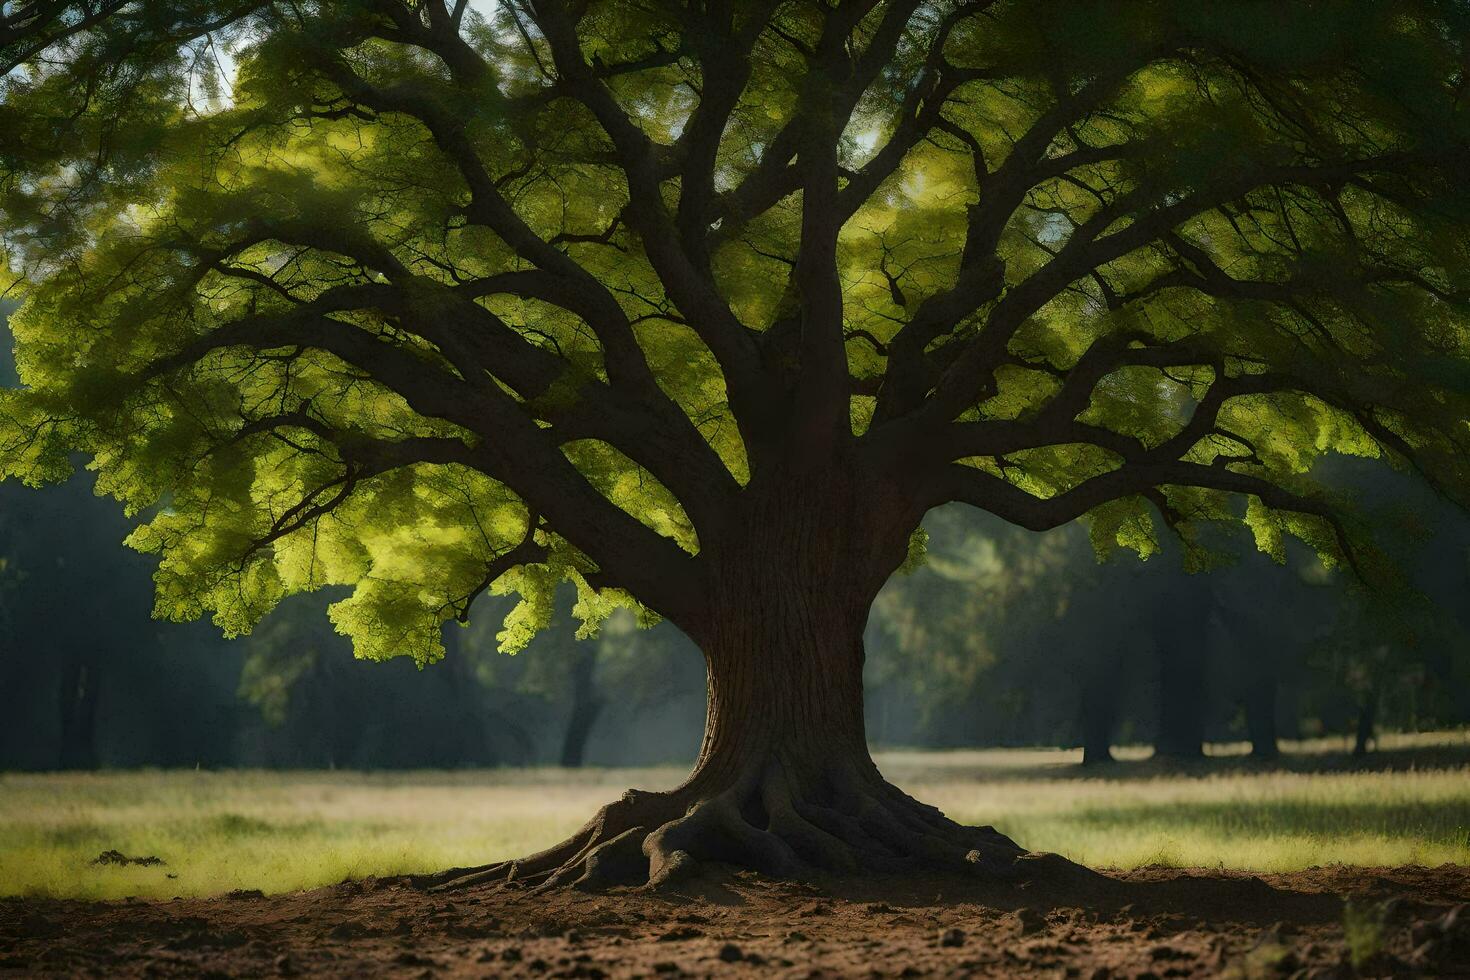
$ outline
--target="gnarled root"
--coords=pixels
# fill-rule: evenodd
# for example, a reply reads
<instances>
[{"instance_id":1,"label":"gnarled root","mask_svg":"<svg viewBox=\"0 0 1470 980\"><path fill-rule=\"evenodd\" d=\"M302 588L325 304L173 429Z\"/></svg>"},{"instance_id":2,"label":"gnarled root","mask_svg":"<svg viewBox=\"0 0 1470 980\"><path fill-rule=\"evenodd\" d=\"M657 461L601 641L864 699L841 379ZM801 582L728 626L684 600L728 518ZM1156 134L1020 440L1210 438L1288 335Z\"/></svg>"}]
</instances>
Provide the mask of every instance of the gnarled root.
<instances>
[{"instance_id":1,"label":"gnarled root","mask_svg":"<svg viewBox=\"0 0 1470 980\"><path fill-rule=\"evenodd\" d=\"M618 885L667 886L689 878L698 869L713 864L757 871L775 877L802 877L817 874L903 873L924 870L970 871L998 878L1014 877L1024 868L1025 851L991 827L967 827L950 820L935 808L916 801L872 772L825 779L820 795L792 778L779 763L772 762L713 789L698 774L681 788L664 793L631 791L602 809L583 829L561 844L528 858L438 876L430 890L449 891L492 882L518 882L535 887L571 886L592 891Z\"/></svg>"}]
</instances>

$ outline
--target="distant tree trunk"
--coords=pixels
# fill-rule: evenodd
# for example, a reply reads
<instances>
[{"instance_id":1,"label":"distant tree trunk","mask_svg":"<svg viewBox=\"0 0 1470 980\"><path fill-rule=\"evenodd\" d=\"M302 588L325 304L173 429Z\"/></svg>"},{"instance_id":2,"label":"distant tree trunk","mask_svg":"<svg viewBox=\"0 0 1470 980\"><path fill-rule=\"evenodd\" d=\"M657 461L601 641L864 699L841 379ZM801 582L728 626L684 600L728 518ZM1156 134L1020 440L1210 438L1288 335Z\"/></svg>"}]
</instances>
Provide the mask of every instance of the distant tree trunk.
<instances>
[{"instance_id":1,"label":"distant tree trunk","mask_svg":"<svg viewBox=\"0 0 1470 980\"><path fill-rule=\"evenodd\" d=\"M1106 717L1099 712L1084 712L1082 721L1083 749L1082 765L1089 766L1114 761L1111 749L1111 738L1112 726L1111 719Z\"/></svg>"},{"instance_id":2,"label":"distant tree trunk","mask_svg":"<svg viewBox=\"0 0 1470 980\"><path fill-rule=\"evenodd\" d=\"M1209 617L1212 596L1202 576L1195 576L1165 597L1166 603L1155 614L1153 631L1159 659L1159 728L1155 746L1156 755L1174 759L1193 759L1203 757L1206 698L1206 660L1203 640L1205 620Z\"/></svg>"},{"instance_id":3,"label":"distant tree trunk","mask_svg":"<svg viewBox=\"0 0 1470 980\"><path fill-rule=\"evenodd\" d=\"M570 716L564 733L560 757L560 765L567 768L579 768L584 764L586 747L592 729L604 706L604 701L598 697L594 682L596 663L596 650L575 650L574 654L575 660L572 670L572 700Z\"/></svg>"},{"instance_id":4,"label":"distant tree trunk","mask_svg":"<svg viewBox=\"0 0 1470 980\"><path fill-rule=\"evenodd\" d=\"M1081 688L1079 702L1079 725L1083 750L1082 765L1087 766L1113 761L1111 742L1117 722L1122 684L1120 658L1114 654L1101 659L1088 674Z\"/></svg>"},{"instance_id":5,"label":"distant tree trunk","mask_svg":"<svg viewBox=\"0 0 1470 980\"><path fill-rule=\"evenodd\" d=\"M1223 605L1216 608L1215 612L1231 644L1230 658L1240 662L1243 679L1240 695L1252 757L1265 760L1279 758L1279 734L1277 725L1279 680L1277 638L1269 631L1261 628L1246 610Z\"/></svg>"},{"instance_id":6,"label":"distant tree trunk","mask_svg":"<svg viewBox=\"0 0 1470 980\"><path fill-rule=\"evenodd\" d=\"M494 766L500 761L493 733L489 709L483 694L483 688L464 649L462 627L455 620L443 624L441 636L451 680L454 702L465 720L461 728L464 734L458 763L479 766Z\"/></svg>"},{"instance_id":7,"label":"distant tree trunk","mask_svg":"<svg viewBox=\"0 0 1470 980\"><path fill-rule=\"evenodd\" d=\"M59 768L65 770L89 770L97 767L95 730L99 688L97 667L86 656L74 655L67 658L63 666L58 691L58 702L60 725Z\"/></svg>"},{"instance_id":8,"label":"distant tree trunk","mask_svg":"<svg viewBox=\"0 0 1470 980\"><path fill-rule=\"evenodd\" d=\"M1253 757L1269 760L1279 757L1278 735L1276 721L1277 695L1277 682L1273 672L1262 669L1251 682L1245 694L1244 705L1248 737L1251 743Z\"/></svg>"},{"instance_id":9,"label":"distant tree trunk","mask_svg":"<svg viewBox=\"0 0 1470 980\"><path fill-rule=\"evenodd\" d=\"M1379 698L1378 686L1374 685L1360 704L1356 726L1354 747L1352 751L1353 757L1364 757L1371 749L1371 744L1374 740L1374 735Z\"/></svg>"},{"instance_id":10,"label":"distant tree trunk","mask_svg":"<svg viewBox=\"0 0 1470 980\"><path fill-rule=\"evenodd\" d=\"M1203 754L1203 739L1204 675L1202 659L1193 652L1174 649L1165 654L1160 665L1160 685L1159 728L1155 749L1157 755L1177 759L1200 758Z\"/></svg>"}]
</instances>

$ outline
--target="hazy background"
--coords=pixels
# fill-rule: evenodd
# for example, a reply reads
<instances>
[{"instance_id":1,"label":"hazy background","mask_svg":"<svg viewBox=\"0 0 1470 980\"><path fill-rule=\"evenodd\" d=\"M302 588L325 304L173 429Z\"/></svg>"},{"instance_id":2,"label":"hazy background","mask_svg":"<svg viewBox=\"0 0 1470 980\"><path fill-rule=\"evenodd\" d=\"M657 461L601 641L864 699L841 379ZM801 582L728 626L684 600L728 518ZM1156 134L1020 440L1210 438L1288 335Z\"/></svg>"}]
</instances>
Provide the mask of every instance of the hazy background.
<instances>
[{"instance_id":1,"label":"hazy background","mask_svg":"<svg viewBox=\"0 0 1470 980\"><path fill-rule=\"evenodd\" d=\"M1390 608L1348 594L1340 577L1295 551L1283 567L1256 552L1248 536L1229 542L1239 560L1207 574L1186 575L1175 546L1144 563L1127 553L1100 565L1081 525L1038 536L963 507L930 514L930 559L918 572L893 579L868 624L868 720L870 740L881 746L1087 745L1096 760L1109 744L1150 743L1169 756L1196 756L1204 741L1247 740L1268 756L1278 740L1335 733L1366 751L1374 730L1423 731L1470 723L1470 522L1404 476L1343 462L1330 475L1337 485L1354 489L1383 524L1423 599ZM703 723L704 675L700 653L670 625L637 631L629 619L613 619L595 641L576 642L569 615L517 657L496 653L495 636L509 601L482 598L469 628L449 627L447 660L421 671L410 661L359 663L325 618L330 593L290 600L249 639L226 642L209 623L173 624L151 620L151 560L121 545L129 527L115 502L93 496L91 474L82 472L66 485L37 491L0 484L0 770L151 766L401 768L546 764L645 765L693 760ZM0 384L16 384L8 333L0 333Z\"/></svg>"}]
</instances>

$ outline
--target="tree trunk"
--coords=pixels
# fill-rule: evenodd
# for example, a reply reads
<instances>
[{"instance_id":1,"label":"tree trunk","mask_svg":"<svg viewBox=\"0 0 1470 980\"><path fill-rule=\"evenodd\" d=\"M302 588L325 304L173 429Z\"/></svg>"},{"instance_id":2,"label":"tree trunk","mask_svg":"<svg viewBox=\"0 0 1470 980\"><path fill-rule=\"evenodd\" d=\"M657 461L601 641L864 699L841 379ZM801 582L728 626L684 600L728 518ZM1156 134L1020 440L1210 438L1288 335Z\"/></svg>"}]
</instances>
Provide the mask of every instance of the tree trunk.
<instances>
[{"instance_id":1,"label":"tree trunk","mask_svg":"<svg viewBox=\"0 0 1470 980\"><path fill-rule=\"evenodd\" d=\"M1261 669L1251 680L1245 693L1244 706L1248 736L1252 746L1251 755L1257 759L1270 760L1278 758L1279 752L1276 718L1277 686L1276 678L1270 670Z\"/></svg>"},{"instance_id":2,"label":"tree trunk","mask_svg":"<svg viewBox=\"0 0 1470 980\"><path fill-rule=\"evenodd\" d=\"M88 770L97 768L95 732L99 692L96 666L83 656L75 655L67 658L63 666L58 692L60 727L59 768L65 770Z\"/></svg>"},{"instance_id":3,"label":"tree trunk","mask_svg":"<svg viewBox=\"0 0 1470 980\"><path fill-rule=\"evenodd\" d=\"M1159 730L1155 748L1158 756L1176 759L1196 759L1203 755L1203 727L1204 675L1202 659L1194 652L1175 645L1166 650L1161 657L1160 676Z\"/></svg>"},{"instance_id":4,"label":"tree trunk","mask_svg":"<svg viewBox=\"0 0 1470 980\"><path fill-rule=\"evenodd\" d=\"M1083 750L1083 766L1089 766L1113 761L1111 750L1111 740L1117 723L1122 682L1122 663L1117 651L1112 649L1087 670L1079 694L1079 726Z\"/></svg>"},{"instance_id":5,"label":"tree trunk","mask_svg":"<svg viewBox=\"0 0 1470 980\"><path fill-rule=\"evenodd\" d=\"M596 655L594 651L581 649L573 651L572 700L570 716L564 732L560 756L560 766L567 768L579 768L584 764L586 747L592 729L604 706L604 701L598 697L594 681Z\"/></svg>"},{"instance_id":6,"label":"tree trunk","mask_svg":"<svg viewBox=\"0 0 1470 980\"><path fill-rule=\"evenodd\" d=\"M1205 648L1201 639L1213 598L1203 576L1194 576L1168 596L1162 608L1155 612L1153 629L1159 660L1159 729L1155 747L1156 755L1174 759L1197 759L1203 756L1206 686Z\"/></svg>"},{"instance_id":7,"label":"tree trunk","mask_svg":"<svg viewBox=\"0 0 1470 980\"><path fill-rule=\"evenodd\" d=\"M1089 766L1115 761L1110 748L1114 718L1114 712L1093 703L1093 696L1084 691L1084 704L1081 722L1083 755L1082 765Z\"/></svg>"},{"instance_id":8,"label":"tree trunk","mask_svg":"<svg viewBox=\"0 0 1470 980\"><path fill-rule=\"evenodd\" d=\"M452 620L441 628L451 697L464 721L457 727L462 740L456 752L455 763L477 766L494 766L503 762L498 751L497 737L502 729L491 716L481 684L465 649L463 627Z\"/></svg>"},{"instance_id":9,"label":"tree trunk","mask_svg":"<svg viewBox=\"0 0 1470 980\"><path fill-rule=\"evenodd\" d=\"M523 880L537 884L588 887L622 883L668 884L708 864L750 869L776 876L821 872L849 873L943 867L1013 874L1021 849L994 829L961 826L884 781L869 753L864 730L862 679L864 628L872 598L904 554L907 530L888 536L855 527L862 499L831 492L804 497L787 484L773 494L748 493L745 513L732 516L733 533L706 543L702 557L712 572L711 605L696 622L680 624L705 653L708 673L706 730L698 759L686 783L666 793L631 792L603 809L576 836L540 854L461 875L437 887L453 888L488 880Z\"/></svg>"},{"instance_id":10,"label":"tree trunk","mask_svg":"<svg viewBox=\"0 0 1470 980\"><path fill-rule=\"evenodd\" d=\"M693 772L683 785L666 793L631 792L603 809L581 832L559 846L520 861L492 866L438 886L456 887L487 880L523 880L538 884L589 887L628 883L668 884L706 864L722 864L782 877L805 872L907 871L920 867L946 867L1006 873L1021 850L991 828L962 827L883 780L869 754L864 736L861 677L863 651L860 628L769 595L707 636L708 696L705 737Z\"/></svg>"},{"instance_id":11,"label":"tree trunk","mask_svg":"<svg viewBox=\"0 0 1470 980\"><path fill-rule=\"evenodd\" d=\"M1379 698L1379 688L1375 685L1365 696L1360 706L1356 725L1354 746L1352 752L1353 757L1363 757L1370 751L1374 736Z\"/></svg>"}]
</instances>

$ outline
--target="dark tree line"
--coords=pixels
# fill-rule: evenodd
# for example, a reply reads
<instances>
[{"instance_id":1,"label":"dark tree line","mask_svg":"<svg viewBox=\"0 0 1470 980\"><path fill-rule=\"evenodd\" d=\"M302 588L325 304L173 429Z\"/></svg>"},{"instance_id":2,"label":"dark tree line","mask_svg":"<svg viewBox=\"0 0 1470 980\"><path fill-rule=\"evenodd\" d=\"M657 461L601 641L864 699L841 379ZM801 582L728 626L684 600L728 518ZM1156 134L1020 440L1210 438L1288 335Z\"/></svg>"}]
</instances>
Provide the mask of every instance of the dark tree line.
<instances>
[{"instance_id":1,"label":"dark tree line","mask_svg":"<svg viewBox=\"0 0 1470 980\"><path fill-rule=\"evenodd\" d=\"M1089 762L1107 761L1116 743L1152 745L1161 757L1199 759L1206 741L1247 741L1258 759L1276 758L1281 740L1336 734L1364 753L1378 728L1415 731L1470 722L1470 622L1461 598L1470 587L1470 521L1405 475L1377 474L1362 466L1338 466L1332 480L1354 489L1402 532L1397 557L1414 592L1384 602L1356 587L1351 578L1327 570L1306 549L1290 549L1281 564L1247 547L1209 571L1188 573L1179 550L1168 547L1145 563L1115 560L1098 565L1082 527L1037 536L955 510L932 514L929 525L948 524L926 566L889 584L869 625L870 735L880 742L927 745L1079 745Z\"/></svg>"},{"instance_id":2,"label":"dark tree line","mask_svg":"<svg viewBox=\"0 0 1470 980\"><path fill-rule=\"evenodd\" d=\"M126 527L82 480L38 494L0 487L0 768L87 768L101 764L376 768L677 762L693 757L702 713L702 680L686 640L668 625L645 631L619 616L594 640L575 640L570 595L561 596L555 625L514 658L495 651L495 633L510 604L494 598L472 628L446 627L447 661L439 670L359 662L313 600L294 599L243 641L223 641L210 628L151 622L144 613L152 563L119 546ZM1205 741L1248 740L1259 758L1273 757L1279 739L1334 733L1368 746L1375 728L1424 729L1470 722L1470 645L1455 594L1465 586L1470 529L1443 511L1431 533L1419 533L1409 561L1430 593L1412 631L1381 620L1301 550L1283 567L1258 554L1212 572L1188 575L1175 554L1099 565L1080 527L1037 537L955 511L941 511L929 519L946 540L915 573L890 582L868 627L869 738L880 746L1081 745L1089 762L1105 761L1116 743L1151 743L1174 757L1197 758ZM647 737L634 740L629 714L641 718Z\"/></svg>"}]
</instances>

